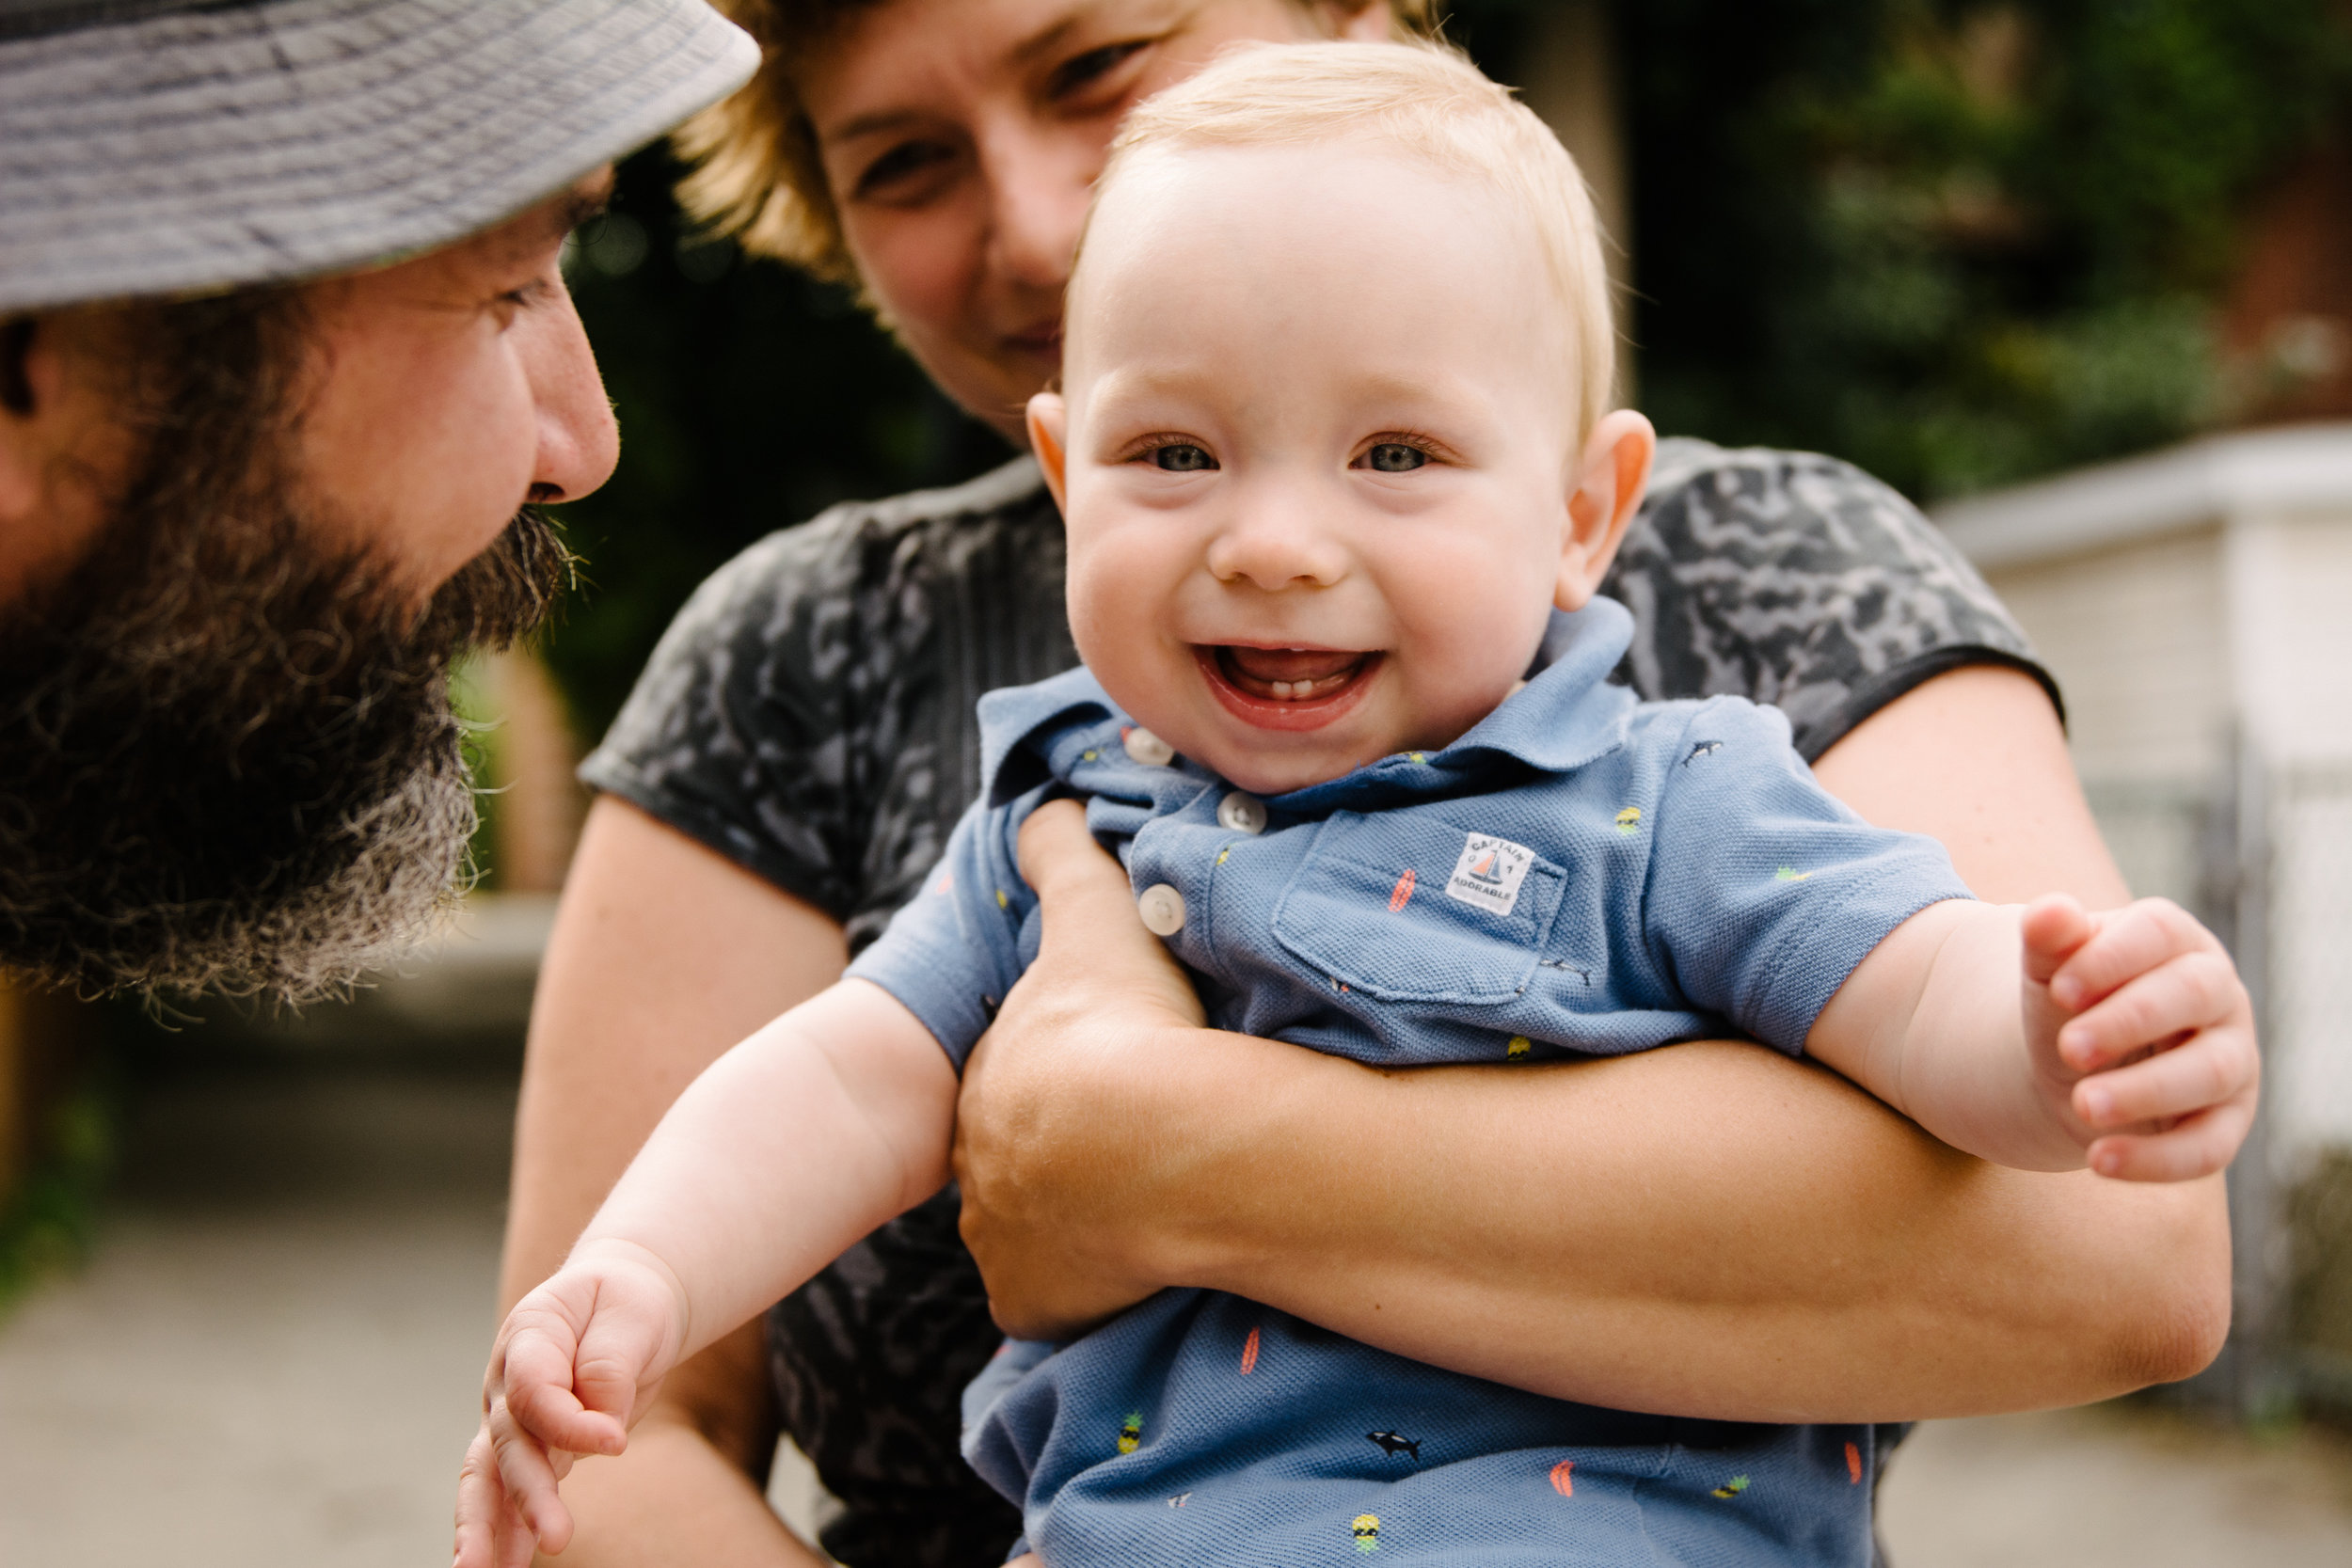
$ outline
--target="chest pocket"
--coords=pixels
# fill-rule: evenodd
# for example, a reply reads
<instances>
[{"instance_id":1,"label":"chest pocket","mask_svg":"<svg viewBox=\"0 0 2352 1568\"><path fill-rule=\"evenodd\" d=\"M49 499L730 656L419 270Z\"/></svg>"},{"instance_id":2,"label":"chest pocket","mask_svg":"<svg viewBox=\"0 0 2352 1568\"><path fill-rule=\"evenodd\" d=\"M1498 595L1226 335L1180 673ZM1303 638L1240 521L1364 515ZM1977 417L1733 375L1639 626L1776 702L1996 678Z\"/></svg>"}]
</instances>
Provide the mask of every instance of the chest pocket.
<instances>
[{"instance_id":1,"label":"chest pocket","mask_svg":"<svg viewBox=\"0 0 2352 1568\"><path fill-rule=\"evenodd\" d=\"M1474 903L1448 894L1454 877L1482 869L1471 833L1438 819L1390 813L1375 820L1352 813L1337 813L1326 821L1275 911L1273 932L1281 946L1315 972L1380 1000L1500 1004L1518 996L1528 985L1562 903L1566 875L1561 867L1513 844L1501 847L1505 879L1516 882L1507 896L1471 887Z\"/></svg>"}]
</instances>

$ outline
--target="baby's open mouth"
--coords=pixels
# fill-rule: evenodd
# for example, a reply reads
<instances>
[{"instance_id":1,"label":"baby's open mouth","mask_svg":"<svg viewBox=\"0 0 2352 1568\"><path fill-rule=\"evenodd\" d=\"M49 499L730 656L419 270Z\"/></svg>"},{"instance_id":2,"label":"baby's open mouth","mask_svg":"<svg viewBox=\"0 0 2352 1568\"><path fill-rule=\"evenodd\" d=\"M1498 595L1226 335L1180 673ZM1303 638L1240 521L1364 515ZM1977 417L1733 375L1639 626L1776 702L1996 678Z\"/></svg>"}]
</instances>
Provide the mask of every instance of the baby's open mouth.
<instances>
[{"instance_id":1,"label":"baby's open mouth","mask_svg":"<svg viewBox=\"0 0 2352 1568\"><path fill-rule=\"evenodd\" d=\"M1276 649L1226 644L1201 649L1221 677L1237 692L1259 701L1285 704L1309 704L1331 699L1347 691L1374 669L1383 657L1377 652L1316 649Z\"/></svg>"}]
</instances>

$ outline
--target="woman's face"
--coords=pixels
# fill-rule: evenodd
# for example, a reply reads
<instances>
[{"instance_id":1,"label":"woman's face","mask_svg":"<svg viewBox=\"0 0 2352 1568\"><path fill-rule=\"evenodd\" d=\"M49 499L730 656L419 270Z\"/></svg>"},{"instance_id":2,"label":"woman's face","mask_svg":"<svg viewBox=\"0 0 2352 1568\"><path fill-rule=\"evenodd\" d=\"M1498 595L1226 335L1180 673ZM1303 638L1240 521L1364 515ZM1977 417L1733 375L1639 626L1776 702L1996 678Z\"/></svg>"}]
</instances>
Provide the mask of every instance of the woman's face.
<instances>
[{"instance_id":1,"label":"woman's face","mask_svg":"<svg viewBox=\"0 0 2352 1568\"><path fill-rule=\"evenodd\" d=\"M1026 401L1059 371L1061 298L1091 188L1119 123L1131 105L1201 68L1223 47L1241 40L1295 41L1338 36L1387 37L1387 5L1303 7L1293 0L889 0L856 20L803 68L801 84L850 250L867 286L916 356L949 396L1018 441Z\"/></svg>"}]
</instances>

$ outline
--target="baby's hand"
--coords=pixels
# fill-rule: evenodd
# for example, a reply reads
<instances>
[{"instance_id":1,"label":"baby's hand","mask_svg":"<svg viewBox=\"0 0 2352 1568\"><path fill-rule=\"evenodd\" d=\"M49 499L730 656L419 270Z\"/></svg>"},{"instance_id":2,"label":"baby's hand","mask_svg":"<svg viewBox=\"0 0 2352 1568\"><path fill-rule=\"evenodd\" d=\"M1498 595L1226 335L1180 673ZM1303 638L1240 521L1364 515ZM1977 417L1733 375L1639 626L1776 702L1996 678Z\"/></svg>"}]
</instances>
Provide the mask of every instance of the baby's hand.
<instances>
[{"instance_id":1,"label":"baby's hand","mask_svg":"<svg viewBox=\"0 0 2352 1568\"><path fill-rule=\"evenodd\" d=\"M456 1568L528 1568L535 1549L558 1554L568 1544L574 1525L556 1490L579 1455L622 1453L629 1425L648 1407L665 1371L675 1363L685 1334L685 1297L673 1273L652 1254L629 1243L594 1243L516 1305L501 1329L485 1373L482 1426L463 1463L456 1513Z\"/></svg>"},{"instance_id":2,"label":"baby's hand","mask_svg":"<svg viewBox=\"0 0 2352 1568\"><path fill-rule=\"evenodd\" d=\"M2249 996L2219 941L2185 911L2164 898L2143 898L2122 910L2091 915L2071 897L2057 894L2034 902L2023 914L2026 1026L2038 1084L2062 1124L2085 1148L2088 1165L2104 1175L2128 1180L2183 1180L2209 1175L2227 1166L2251 1126L2261 1069Z\"/></svg>"}]
</instances>

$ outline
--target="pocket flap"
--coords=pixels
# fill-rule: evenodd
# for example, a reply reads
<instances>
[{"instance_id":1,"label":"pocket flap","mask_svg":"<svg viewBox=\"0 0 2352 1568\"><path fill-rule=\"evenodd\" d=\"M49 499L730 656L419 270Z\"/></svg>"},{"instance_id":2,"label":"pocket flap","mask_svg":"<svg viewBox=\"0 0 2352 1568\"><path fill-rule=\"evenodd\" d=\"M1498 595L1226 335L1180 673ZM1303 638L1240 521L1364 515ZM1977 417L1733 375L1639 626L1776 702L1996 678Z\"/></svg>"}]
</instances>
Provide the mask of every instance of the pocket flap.
<instances>
[{"instance_id":1,"label":"pocket flap","mask_svg":"<svg viewBox=\"0 0 2352 1568\"><path fill-rule=\"evenodd\" d=\"M1566 884L1563 868L1501 835L1480 833L1420 813L1388 813L1376 818L1338 812L1326 821L1275 911L1273 928L1278 942L1315 973L1382 1000L1494 1004L1523 993L1550 933Z\"/></svg>"}]
</instances>

